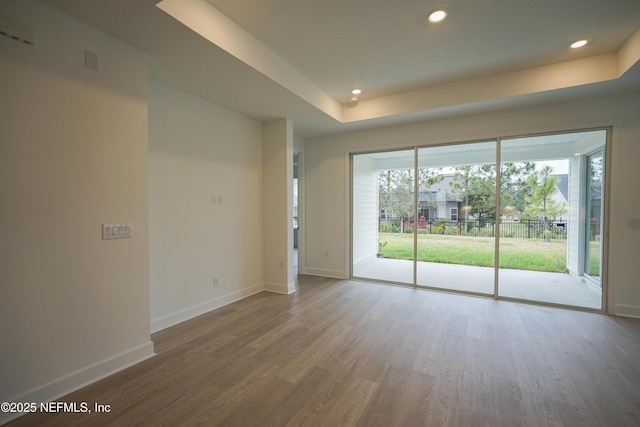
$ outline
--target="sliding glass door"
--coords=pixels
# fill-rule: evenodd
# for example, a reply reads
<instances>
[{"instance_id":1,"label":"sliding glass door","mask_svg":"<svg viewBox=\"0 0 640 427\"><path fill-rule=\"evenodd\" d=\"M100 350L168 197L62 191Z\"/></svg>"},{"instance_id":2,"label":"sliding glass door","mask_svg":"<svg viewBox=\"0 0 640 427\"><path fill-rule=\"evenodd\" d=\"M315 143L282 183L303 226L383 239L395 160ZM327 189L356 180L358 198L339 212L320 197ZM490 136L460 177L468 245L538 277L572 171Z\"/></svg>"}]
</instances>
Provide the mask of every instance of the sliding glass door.
<instances>
[{"instance_id":1,"label":"sliding glass door","mask_svg":"<svg viewBox=\"0 0 640 427\"><path fill-rule=\"evenodd\" d=\"M603 259L606 249L603 245L604 225L606 129L445 145L386 152L354 154L352 160L352 277L520 300L597 309L602 309Z\"/></svg>"},{"instance_id":2,"label":"sliding glass door","mask_svg":"<svg viewBox=\"0 0 640 427\"><path fill-rule=\"evenodd\" d=\"M418 197L417 244L417 274L416 285L420 286L493 295L494 291L496 176L495 162L496 154L496 141L490 141L437 147L419 148L418 153L418 178L419 182Z\"/></svg>"},{"instance_id":3,"label":"sliding glass door","mask_svg":"<svg viewBox=\"0 0 640 427\"><path fill-rule=\"evenodd\" d=\"M598 180L603 171L602 157L581 155L582 149L595 146L602 147L606 141L606 130L507 139L501 140L501 217L499 255L499 296L555 304L602 309L602 293L600 288L587 285L583 277L589 274L589 263L593 264L592 272L599 278L600 247L591 236L600 236L600 207L601 187ZM595 226L585 231L585 221L581 217L585 203L593 213ZM592 178L585 182L587 176Z\"/></svg>"},{"instance_id":4,"label":"sliding glass door","mask_svg":"<svg viewBox=\"0 0 640 427\"><path fill-rule=\"evenodd\" d=\"M414 150L373 153L354 155L352 161L352 175L353 179L352 196L352 240L353 276L357 277L411 285L414 283L414 242L412 225L414 212Z\"/></svg>"}]
</instances>

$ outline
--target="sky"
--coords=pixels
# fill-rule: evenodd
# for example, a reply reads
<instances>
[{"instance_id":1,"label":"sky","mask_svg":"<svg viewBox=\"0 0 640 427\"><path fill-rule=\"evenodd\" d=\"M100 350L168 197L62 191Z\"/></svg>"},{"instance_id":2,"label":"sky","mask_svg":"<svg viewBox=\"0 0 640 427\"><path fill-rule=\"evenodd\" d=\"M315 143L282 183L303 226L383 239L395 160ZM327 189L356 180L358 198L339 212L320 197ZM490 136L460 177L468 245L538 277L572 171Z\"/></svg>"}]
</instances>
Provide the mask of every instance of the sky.
<instances>
[{"instance_id":1,"label":"sky","mask_svg":"<svg viewBox=\"0 0 640 427\"><path fill-rule=\"evenodd\" d=\"M540 170L546 165L550 165L553 169L553 174L569 174L569 164L568 160L556 160L554 161L542 161L536 162L536 169Z\"/></svg>"}]
</instances>

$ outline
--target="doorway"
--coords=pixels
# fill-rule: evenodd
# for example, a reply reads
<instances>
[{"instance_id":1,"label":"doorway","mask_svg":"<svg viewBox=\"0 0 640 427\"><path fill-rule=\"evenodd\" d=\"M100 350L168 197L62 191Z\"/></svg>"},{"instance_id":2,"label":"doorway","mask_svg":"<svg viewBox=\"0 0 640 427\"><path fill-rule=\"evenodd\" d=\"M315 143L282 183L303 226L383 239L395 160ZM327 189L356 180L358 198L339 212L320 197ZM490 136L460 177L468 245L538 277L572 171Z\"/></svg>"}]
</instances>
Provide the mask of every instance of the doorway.
<instances>
[{"instance_id":1,"label":"doorway","mask_svg":"<svg viewBox=\"0 0 640 427\"><path fill-rule=\"evenodd\" d=\"M293 272L295 278L300 274L300 249L301 245L300 226L300 204L300 175L301 177L300 168L300 152L294 150L293 157L293 189L292 200L293 210L292 214L293 218Z\"/></svg>"}]
</instances>

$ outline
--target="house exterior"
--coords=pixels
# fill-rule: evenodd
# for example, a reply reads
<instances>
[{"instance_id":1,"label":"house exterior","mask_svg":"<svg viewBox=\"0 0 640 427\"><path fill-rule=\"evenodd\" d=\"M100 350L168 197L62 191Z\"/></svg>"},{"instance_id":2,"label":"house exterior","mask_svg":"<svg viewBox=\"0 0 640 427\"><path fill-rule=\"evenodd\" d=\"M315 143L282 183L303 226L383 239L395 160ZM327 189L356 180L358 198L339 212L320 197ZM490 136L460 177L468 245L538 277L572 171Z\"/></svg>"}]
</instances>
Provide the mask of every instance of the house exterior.
<instances>
[{"instance_id":1,"label":"house exterior","mask_svg":"<svg viewBox=\"0 0 640 427\"><path fill-rule=\"evenodd\" d=\"M418 219L424 218L428 221L432 221L438 219L444 219L456 221L460 219L461 209L463 205L461 197L452 190L454 174L446 174L442 181L427 187L420 188L418 211Z\"/></svg>"}]
</instances>

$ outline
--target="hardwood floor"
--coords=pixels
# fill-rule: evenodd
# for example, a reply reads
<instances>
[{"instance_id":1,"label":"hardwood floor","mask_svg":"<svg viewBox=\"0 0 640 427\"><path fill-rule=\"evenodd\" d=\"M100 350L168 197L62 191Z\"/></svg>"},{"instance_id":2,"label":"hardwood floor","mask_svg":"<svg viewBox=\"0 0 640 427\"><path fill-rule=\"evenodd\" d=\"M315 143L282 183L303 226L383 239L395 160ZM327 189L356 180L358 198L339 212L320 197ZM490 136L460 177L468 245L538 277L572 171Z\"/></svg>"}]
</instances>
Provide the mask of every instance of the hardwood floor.
<instances>
[{"instance_id":1,"label":"hardwood floor","mask_svg":"<svg viewBox=\"0 0 640 427\"><path fill-rule=\"evenodd\" d=\"M58 400L62 401L110 404L110 413L27 415L9 424L13 426L147 426L205 425L238 426L552 426L640 426L640 321L569 310L360 282L333 280L307 276L301 278L295 295L261 293L152 335L157 356Z\"/></svg>"}]
</instances>

